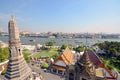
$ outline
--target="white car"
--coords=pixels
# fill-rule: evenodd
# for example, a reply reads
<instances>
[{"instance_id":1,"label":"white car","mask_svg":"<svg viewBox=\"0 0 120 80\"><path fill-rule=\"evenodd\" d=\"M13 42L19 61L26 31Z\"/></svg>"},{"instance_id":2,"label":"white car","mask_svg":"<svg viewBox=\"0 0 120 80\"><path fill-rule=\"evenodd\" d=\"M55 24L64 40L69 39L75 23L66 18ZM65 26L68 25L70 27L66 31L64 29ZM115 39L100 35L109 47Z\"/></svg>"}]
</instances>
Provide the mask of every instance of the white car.
<instances>
[{"instance_id":1,"label":"white car","mask_svg":"<svg viewBox=\"0 0 120 80\"><path fill-rule=\"evenodd\" d=\"M49 70L45 69L42 70L45 72L49 72Z\"/></svg>"}]
</instances>

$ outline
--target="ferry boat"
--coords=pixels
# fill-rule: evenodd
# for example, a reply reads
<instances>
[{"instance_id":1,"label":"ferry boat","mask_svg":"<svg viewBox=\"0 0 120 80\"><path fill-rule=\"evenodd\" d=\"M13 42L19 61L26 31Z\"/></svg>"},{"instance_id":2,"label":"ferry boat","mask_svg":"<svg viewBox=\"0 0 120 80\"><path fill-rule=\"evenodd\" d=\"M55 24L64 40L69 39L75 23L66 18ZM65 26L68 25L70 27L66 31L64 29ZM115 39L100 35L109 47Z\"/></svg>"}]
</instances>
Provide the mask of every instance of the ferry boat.
<instances>
[{"instance_id":1,"label":"ferry boat","mask_svg":"<svg viewBox=\"0 0 120 80\"><path fill-rule=\"evenodd\" d=\"M33 39L31 39L28 41L35 42L35 40Z\"/></svg>"}]
</instances>

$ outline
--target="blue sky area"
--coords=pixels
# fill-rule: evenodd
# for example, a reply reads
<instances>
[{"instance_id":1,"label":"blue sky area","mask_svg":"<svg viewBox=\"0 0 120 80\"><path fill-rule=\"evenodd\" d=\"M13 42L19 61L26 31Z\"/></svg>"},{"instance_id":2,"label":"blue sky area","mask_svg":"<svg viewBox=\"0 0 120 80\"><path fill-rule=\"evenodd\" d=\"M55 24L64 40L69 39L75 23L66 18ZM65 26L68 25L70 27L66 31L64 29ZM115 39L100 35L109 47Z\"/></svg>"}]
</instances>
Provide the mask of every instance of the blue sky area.
<instances>
[{"instance_id":1,"label":"blue sky area","mask_svg":"<svg viewBox=\"0 0 120 80\"><path fill-rule=\"evenodd\" d=\"M95 32L100 33L98 32L113 33L120 33L120 0L0 0L0 29L3 30L7 30L8 26L8 22L10 18L10 15L14 15L15 17L15 19L18 25L20 30L24 30L36 32L46 32L50 31L55 32L68 32L72 33L76 32Z\"/></svg>"}]
</instances>

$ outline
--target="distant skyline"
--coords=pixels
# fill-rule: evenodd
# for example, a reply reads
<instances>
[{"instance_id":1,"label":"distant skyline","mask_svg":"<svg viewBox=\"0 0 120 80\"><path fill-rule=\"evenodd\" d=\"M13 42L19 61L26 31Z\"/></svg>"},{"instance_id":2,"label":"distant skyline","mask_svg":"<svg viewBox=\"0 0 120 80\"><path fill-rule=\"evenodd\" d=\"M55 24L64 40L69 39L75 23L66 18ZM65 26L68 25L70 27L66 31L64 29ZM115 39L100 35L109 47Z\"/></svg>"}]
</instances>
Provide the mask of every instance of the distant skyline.
<instances>
[{"instance_id":1,"label":"distant skyline","mask_svg":"<svg viewBox=\"0 0 120 80\"><path fill-rule=\"evenodd\" d=\"M14 15L15 19L20 30L25 30L33 32L49 32L47 31L54 32L63 32L76 33L80 32L99 33L101 32L106 33L120 33L120 0L1 0L0 3L0 30L7 30L8 28L8 21L10 20L10 16L13 15Z\"/></svg>"}]
</instances>

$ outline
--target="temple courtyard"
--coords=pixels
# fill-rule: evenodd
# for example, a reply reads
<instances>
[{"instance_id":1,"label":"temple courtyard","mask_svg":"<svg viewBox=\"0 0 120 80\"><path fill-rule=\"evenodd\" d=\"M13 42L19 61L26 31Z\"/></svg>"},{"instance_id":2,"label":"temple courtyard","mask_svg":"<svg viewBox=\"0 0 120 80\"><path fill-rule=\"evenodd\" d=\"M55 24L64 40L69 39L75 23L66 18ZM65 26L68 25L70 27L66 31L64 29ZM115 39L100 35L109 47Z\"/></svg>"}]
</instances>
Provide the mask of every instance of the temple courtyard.
<instances>
[{"instance_id":1,"label":"temple courtyard","mask_svg":"<svg viewBox=\"0 0 120 80\"><path fill-rule=\"evenodd\" d=\"M65 78L55 74L49 73L51 72L46 72L38 66L34 65L35 66L29 65L33 72L40 73L43 77L44 80L65 80Z\"/></svg>"}]
</instances>

